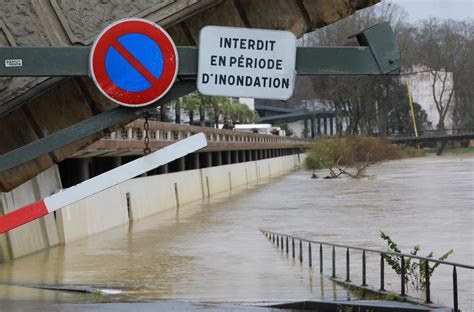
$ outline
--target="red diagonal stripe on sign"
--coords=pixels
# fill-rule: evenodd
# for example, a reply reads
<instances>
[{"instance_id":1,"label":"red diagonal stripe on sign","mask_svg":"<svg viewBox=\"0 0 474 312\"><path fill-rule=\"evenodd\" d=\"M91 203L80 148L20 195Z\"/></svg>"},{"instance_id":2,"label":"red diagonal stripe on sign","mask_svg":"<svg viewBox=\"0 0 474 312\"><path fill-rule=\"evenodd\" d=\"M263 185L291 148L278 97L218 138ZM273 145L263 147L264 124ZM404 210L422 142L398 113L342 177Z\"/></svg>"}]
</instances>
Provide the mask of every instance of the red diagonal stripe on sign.
<instances>
[{"instance_id":1,"label":"red diagonal stripe on sign","mask_svg":"<svg viewBox=\"0 0 474 312\"><path fill-rule=\"evenodd\" d=\"M3 233L24 224L48 214L49 213L44 201L40 201L13 211L8 213L3 216L0 216L0 233Z\"/></svg>"},{"instance_id":2,"label":"red diagonal stripe on sign","mask_svg":"<svg viewBox=\"0 0 474 312\"><path fill-rule=\"evenodd\" d=\"M113 41L111 45L144 77L147 81L153 85L157 85L158 83L158 79L144 66L121 44L117 41Z\"/></svg>"}]
</instances>

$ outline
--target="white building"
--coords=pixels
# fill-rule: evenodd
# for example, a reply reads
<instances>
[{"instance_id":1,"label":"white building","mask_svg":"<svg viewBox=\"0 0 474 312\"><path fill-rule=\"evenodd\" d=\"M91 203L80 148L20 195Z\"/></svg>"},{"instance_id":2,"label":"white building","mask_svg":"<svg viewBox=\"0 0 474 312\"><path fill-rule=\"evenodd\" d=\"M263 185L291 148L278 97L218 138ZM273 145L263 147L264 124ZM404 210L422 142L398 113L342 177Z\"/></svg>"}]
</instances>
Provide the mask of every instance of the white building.
<instances>
[{"instance_id":1,"label":"white building","mask_svg":"<svg viewBox=\"0 0 474 312\"><path fill-rule=\"evenodd\" d=\"M408 82L413 101L419 104L424 109L428 116L428 121L431 122L431 128L436 129L439 119L439 115L433 95L433 84L434 86L434 92L437 99L440 99L445 106L453 87L453 76L451 72L439 71L435 84L435 77L426 67L418 66L402 76L402 79L404 83ZM454 100L454 94L449 109L444 121L446 129L452 128L452 108ZM446 77L446 80L443 89L443 81Z\"/></svg>"}]
</instances>

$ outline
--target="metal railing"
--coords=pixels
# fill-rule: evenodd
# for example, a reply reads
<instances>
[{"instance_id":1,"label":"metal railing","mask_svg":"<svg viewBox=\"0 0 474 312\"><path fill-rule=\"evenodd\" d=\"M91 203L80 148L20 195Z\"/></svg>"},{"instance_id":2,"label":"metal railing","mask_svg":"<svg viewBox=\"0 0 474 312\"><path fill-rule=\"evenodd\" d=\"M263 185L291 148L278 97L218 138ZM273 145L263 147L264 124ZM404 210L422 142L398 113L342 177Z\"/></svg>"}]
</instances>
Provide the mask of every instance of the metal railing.
<instances>
[{"instance_id":1,"label":"metal railing","mask_svg":"<svg viewBox=\"0 0 474 312\"><path fill-rule=\"evenodd\" d=\"M452 135L466 134L470 133L474 133L474 128L456 128L454 129L446 129L442 130L438 129L434 130L427 130L421 131L419 132L419 136L427 136L425 137L432 136Z\"/></svg>"},{"instance_id":2,"label":"metal railing","mask_svg":"<svg viewBox=\"0 0 474 312\"><path fill-rule=\"evenodd\" d=\"M149 129L152 141L174 141L188 137L193 134L202 132L205 133L209 142L230 143L283 144L296 144L302 146L311 146L313 140L309 139L262 134L247 132L196 126L185 125L154 121L149 121ZM103 139L108 140L139 140L138 136L144 136L143 120L139 119L105 136Z\"/></svg>"},{"instance_id":3,"label":"metal railing","mask_svg":"<svg viewBox=\"0 0 474 312\"><path fill-rule=\"evenodd\" d=\"M308 266L313 267L312 244L319 245L319 272L323 274L323 246L328 246L332 247L332 252L331 256L332 264L331 278L336 278L336 248L341 248L346 249L346 275L345 282L351 282L350 277L350 250L362 251L362 282L361 286L368 286L366 282L366 253L374 253L380 255L380 290L385 291L385 275L384 271L385 261L385 255L395 256L400 258L400 296L406 296L406 289L405 262L406 258L422 260L424 263L425 276L425 303L432 303L430 291L430 262L444 265L448 265L453 267L452 279L453 283L453 310L458 312L458 295L457 268L474 269L474 266L415 255L404 253L372 249L311 240L290 235L261 229L260 231L272 242L284 252L286 242L286 253L289 254L290 245L289 241L291 240L291 253L293 258L295 258L295 246L299 240L299 253L298 260L303 264L303 242L308 243Z\"/></svg>"},{"instance_id":4,"label":"metal railing","mask_svg":"<svg viewBox=\"0 0 474 312\"><path fill-rule=\"evenodd\" d=\"M468 137L474 134L474 128L459 128L457 129L431 130L418 131L418 137L411 135L396 135L388 136L389 139L394 140L406 140L418 138L420 139L441 138L454 138L463 137L467 136Z\"/></svg>"}]
</instances>

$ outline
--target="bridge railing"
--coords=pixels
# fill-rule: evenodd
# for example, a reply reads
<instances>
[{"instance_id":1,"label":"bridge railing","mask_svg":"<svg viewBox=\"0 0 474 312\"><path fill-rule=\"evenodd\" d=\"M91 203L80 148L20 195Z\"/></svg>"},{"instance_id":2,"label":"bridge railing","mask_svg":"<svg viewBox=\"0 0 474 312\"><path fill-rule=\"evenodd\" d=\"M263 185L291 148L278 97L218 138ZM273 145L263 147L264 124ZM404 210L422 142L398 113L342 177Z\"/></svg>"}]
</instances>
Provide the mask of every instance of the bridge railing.
<instances>
[{"instance_id":1,"label":"bridge railing","mask_svg":"<svg viewBox=\"0 0 474 312\"><path fill-rule=\"evenodd\" d=\"M345 282L351 282L350 275L350 250L362 251L362 257L361 262L362 268L362 281L361 286L367 286L366 269L366 253L374 253L380 255L380 290L385 291L385 256L394 256L398 258L400 262L400 296L406 296L406 287L407 281L405 267L405 261L408 259L415 259L420 260L420 269L423 265L424 272L430 272L430 263L449 266L453 267L452 275L453 291L453 303L454 311L459 311L458 304L458 293L457 268L474 270L474 266L415 255L411 254L394 252L385 250L379 250L332 243L306 239L291 235L271 231L261 228L261 232L273 243L284 252L288 255L291 247L292 258L295 258L295 247L299 241L299 249L298 260L303 264L303 242L308 244L307 258L308 266L312 267L313 258L312 255L312 244L318 246L319 244L319 270L322 275L323 271L323 246L327 246L332 247L332 255L331 253L332 267L331 278L336 278L336 248L342 249L346 249L345 266L346 270L345 275ZM430 274L424 274L425 281L425 303L432 303L430 290Z\"/></svg>"},{"instance_id":2,"label":"bridge railing","mask_svg":"<svg viewBox=\"0 0 474 312\"><path fill-rule=\"evenodd\" d=\"M434 130L428 130L420 131L418 135L420 136L429 137L434 136L432 137L447 135L457 135L461 134L474 133L474 128L457 128L455 129L446 129L442 130L438 129Z\"/></svg>"},{"instance_id":3,"label":"bridge railing","mask_svg":"<svg viewBox=\"0 0 474 312\"><path fill-rule=\"evenodd\" d=\"M248 143L270 143L281 144L288 143L293 144L310 145L313 141L310 139L294 138L290 137L271 135L260 134L248 132L220 129L205 127L193 126L153 121L149 121L149 135L150 141L173 141L180 140L201 132L205 133L209 142ZM122 140L142 140L145 135L145 131L143 125L143 120L137 120L108 135L103 139Z\"/></svg>"},{"instance_id":4,"label":"bridge railing","mask_svg":"<svg viewBox=\"0 0 474 312\"><path fill-rule=\"evenodd\" d=\"M419 131L418 133L418 137L426 137L424 138L433 137L452 136L459 135L470 134L474 133L474 128L457 128L455 129L446 129L442 130L438 129L432 130L427 130ZM411 135L393 135L389 137L396 138L415 137L413 134Z\"/></svg>"}]
</instances>

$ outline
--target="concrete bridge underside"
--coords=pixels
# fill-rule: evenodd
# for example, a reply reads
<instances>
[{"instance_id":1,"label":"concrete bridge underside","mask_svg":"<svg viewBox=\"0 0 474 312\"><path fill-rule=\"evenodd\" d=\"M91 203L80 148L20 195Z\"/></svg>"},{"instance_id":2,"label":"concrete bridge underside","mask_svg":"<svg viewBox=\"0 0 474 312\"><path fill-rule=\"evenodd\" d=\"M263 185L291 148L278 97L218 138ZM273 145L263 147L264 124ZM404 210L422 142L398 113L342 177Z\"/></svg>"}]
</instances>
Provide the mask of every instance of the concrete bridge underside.
<instances>
[{"instance_id":1,"label":"concrete bridge underside","mask_svg":"<svg viewBox=\"0 0 474 312\"><path fill-rule=\"evenodd\" d=\"M147 133L143 128L144 120L138 119L75 153L59 165L63 187L69 187L144 155L144 137L148 134L150 151L154 151L167 146L197 133L203 133L207 136L208 146L195 153L190 154L153 170L146 175L152 175L170 173L256 161L302 153L312 145L312 140L260 134L195 126L184 125L154 121L149 121Z\"/></svg>"},{"instance_id":2,"label":"concrete bridge underside","mask_svg":"<svg viewBox=\"0 0 474 312\"><path fill-rule=\"evenodd\" d=\"M177 45L197 45L199 30L206 25L216 25L290 30L298 36L341 19L361 9L379 2L379 0L323 0L319 1L307 0L288 1L284 0L176 0L148 1L142 0L118 2L88 0L84 1L62 0L37 1L33 0L20 0L0 7L0 46L52 46L89 45L104 26L118 19L128 17L142 17L158 23L168 31ZM115 105L102 96L87 77L72 79L37 77L35 78L0 78L0 155L8 152L115 107ZM0 191L9 191L112 131L117 129L131 120L99 132L21 165L0 173Z\"/></svg>"}]
</instances>

